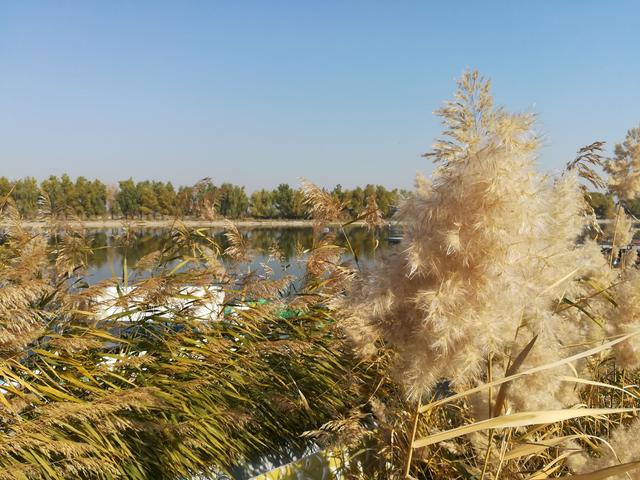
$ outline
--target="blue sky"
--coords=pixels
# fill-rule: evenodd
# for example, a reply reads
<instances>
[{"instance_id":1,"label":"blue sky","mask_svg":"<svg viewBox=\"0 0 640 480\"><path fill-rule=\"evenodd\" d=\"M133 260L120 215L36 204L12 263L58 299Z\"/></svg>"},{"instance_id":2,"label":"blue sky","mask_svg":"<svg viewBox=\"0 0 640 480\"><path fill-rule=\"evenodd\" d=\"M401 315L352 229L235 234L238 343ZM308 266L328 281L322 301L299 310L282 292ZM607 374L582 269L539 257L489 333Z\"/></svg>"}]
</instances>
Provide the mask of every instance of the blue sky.
<instances>
[{"instance_id":1,"label":"blue sky","mask_svg":"<svg viewBox=\"0 0 640 480\"><path fill-rule=\"evenodd\" d=\"M600 139L612 144L622 139L627 129L640 124L640 65L638 24L640 1L429 1L289 1L39 1L17 0L0 3L0 174L13 178L31 175L39 178L64 172L112 181L123 178L172 180L177 184L190 184L205 176L246 185L249 190L307 178L324 186L376 183L409 188L417 171L429 173L432 165L422 157L439 134L441 125L431 112L452 95L457 77L467 68L477 68L492 80L497 102L512 110L538 112L538 130L545 140L539 156L541 170L558 171L581 145Z\"/></svg>"}]
</instances>

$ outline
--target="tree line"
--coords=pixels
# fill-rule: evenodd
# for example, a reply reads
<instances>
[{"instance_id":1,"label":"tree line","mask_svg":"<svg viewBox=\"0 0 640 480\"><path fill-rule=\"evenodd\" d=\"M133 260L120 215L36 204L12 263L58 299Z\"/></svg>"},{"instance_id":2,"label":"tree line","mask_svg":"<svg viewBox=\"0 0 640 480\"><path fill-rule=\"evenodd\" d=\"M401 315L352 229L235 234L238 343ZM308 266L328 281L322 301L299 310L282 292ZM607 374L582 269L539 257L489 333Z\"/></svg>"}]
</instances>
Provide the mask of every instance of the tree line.
<instances>
[{"instance_id":1,"label":"tree line","mask_svg":"<svg viewBox=\"0 0 640 480\"><path fill-rule=\"evenodd\" d=\"M244 187L230 183L215 184L209 179L204 179L194 185L176 187L170 182L144 180L136 182L131 178L119 181L116 185L107 185L98 179L90 180L82 176L72 180L66 173L61 176L51 176L40 182L31 177L14 180L0 176L0 201L11 196L24 219L34 219L44 203L57 216L73 216L84 219L98 218L125 219L146 219L170 217L206 218L224 217L233 219L246 218L269 219L303 219L309 215L302 190L283 183L271 190L261 189L248 194ZM331 192L345 207L345 214L356 216L365 210L370 199L375 200L383 216L387 218L391 216L393 208L403 196L409 195L406 190L395 189L389 190L383 186L369 184L363 188L345 189L339 184Z\"/></svg>"}]
</instances>

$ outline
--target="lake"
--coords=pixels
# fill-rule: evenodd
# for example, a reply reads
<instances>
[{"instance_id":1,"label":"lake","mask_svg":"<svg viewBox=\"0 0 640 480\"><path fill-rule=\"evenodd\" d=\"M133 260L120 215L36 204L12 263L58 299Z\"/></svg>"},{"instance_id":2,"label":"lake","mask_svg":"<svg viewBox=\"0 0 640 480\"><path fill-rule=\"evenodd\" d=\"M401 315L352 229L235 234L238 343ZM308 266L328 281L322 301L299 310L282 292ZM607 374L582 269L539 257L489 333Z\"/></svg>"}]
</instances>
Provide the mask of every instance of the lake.
<instances>
[{"instance_id":1,"label":"lake","mask_svg":"<svg viewBox=\"0 0 640 480\"><path fill-rule=\"evenodd\" d=\"M121 277L123 270L123 260L126 256L129 273L135 275L135 265L138 259L160 248L170 238L171 230L163 228L148 228L129 229L130 241L125 249L119 239L123 232L122 228L109 228L91 229L87 232L93 252L89 259L88 281L92 283L115 276ZM222 260L227 267L240 267L253 270L264 270L262 264L268 265L273 271L276 278L286 273L298 277L304 274L304 266L296 257L296 252L312 248L313 232L312 228L302 227L272 228L261 228L239 229L250 248L252 260L249 264L239 265L223 255ZM352 248L361 264L369 264L383 251L389 248L393 244L386 229L376 232L369 231L363 227L347 227L345 230ZM212 228L207 230L223 251L229 244L224 234L224 230ZM277 246L283 257L283 262L269 260L268 251L273 245ZM337 234L337 243L347 248L347 242L339 227L332 227L331 231ZM348 261L354 261L354 255L349 250L343 257Z\"/></svg>"}]
</instances>

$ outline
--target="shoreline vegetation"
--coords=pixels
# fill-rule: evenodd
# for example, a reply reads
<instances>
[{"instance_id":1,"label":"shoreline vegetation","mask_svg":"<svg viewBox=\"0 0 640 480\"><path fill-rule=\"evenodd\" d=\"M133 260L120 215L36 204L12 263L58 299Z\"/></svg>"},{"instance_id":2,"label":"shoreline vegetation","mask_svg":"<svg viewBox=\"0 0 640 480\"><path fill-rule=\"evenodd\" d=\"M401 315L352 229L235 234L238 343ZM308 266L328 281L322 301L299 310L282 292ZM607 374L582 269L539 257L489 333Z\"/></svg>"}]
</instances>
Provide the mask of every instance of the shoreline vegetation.
<instances>
[{"instance_id":1,"label":"shoreline vegetation","mask_svg":"<svg viewBox=\"0 0 640 480\"><path fill-rule=\"evenodd\" d=\"M166 218L164 219L97 219L77 220L65 219L64 223L70 227L81 227L89 229L116 228L127 226L137 228L164 228L169 229L179 224L189 228L218 228L223 229L227 228L231 220L223 218L210 220L202 219L194 219ZM315 223L314 219L258 219L249 218L245 219L233 219L232 224L239 229L270 228L313 228ZM26 228L42 228L48 225L48 221L28 220L22 220L21 225ZM380 228L388 228L394 225L403 225L403 221L390 218L381 220ZM368 224L364 220L350 221L349 226L364 227ZM598 218L598 224L607 226L615 221L608 218ZM327 227L338 227L344 224L338 221L325 223ZM0 227L8 227L12 223L4 219L0 219ZM636 229L640 228L640 221L636 221L631 225Z\"/></svg>"},{"instance_id":2,"label":"shoreline vegetation","mask_svg":"<svg viewBox=\"0 0 640 480\"><path fill-rule=\"evenodd\" d=\"M272 190L262 189L248 194L243 186L226 183L217 186L210 178L205 178L190 186L173 187L172 182L123 180L109 186L98 179L89 180L81 176L73 180L66 173L59 177L52 175L40 182L32 177L11 180L0 175L0 204L12 199L24 225L30 228L42 225L42 213L71 225L93 228L116 228L124 223L145 228L169 228L179 219L185 226L223 228L228 220L243 228L286 227L312 227L311 212L305 201L305 180L298 189L283 182ZM368 184L364 187L344 188L339 184L332 189L322 188L323 192L344 206L343 218L359 218L364 212L378 210L380 219L389 225L398 206L411 197L411 192L398 188L388 189L381 185ZM585 191L585 199L596 215L600 224L607 224L616 216L614 200L610 192ZM625 210L635 219L640 218L640 197L625 202ZM6 226L6 222L0 221L0 226Z\"/></svg>"},{"instance_id":3,"label":"shoreline vegetation","mask_svg":"<svg viewBox=\"0 0 640 480\"><path fill-rule=\"evenodd\" d=\"M135 181L131 178L110 186L98 179L90 180L81 176L73 180L66 173L59 177L53 175L40 182L32 177L13 180L0 176L0 202L7 198L12 198L23 220L31 221L38 220L39 213L46 212L52 217L71 219L119 218L152 220L167 218L185 218L211 220L222 218L237 220L249 219L272 220L304 220L310 218L310 211L304 200L305 180L298 189L283 182L272 190L262 189L247 194L244 186L228 183L216 184L209 178L205 178L190 186L174 187L172 183L152 180ZM393 215L394 207L409 195L408 191L396 188L390 190L382 185L369 184L364 187L344 188L339 184L332 189L323 189L327 194L344 205L345 216L357 217L375 205L384 219Z\"/></svg>"},{"instance_id":4,"label":"shoreline vegetation","mask_svg":"<svg viewBox=\"0 0 640 480\"><path fill-rule=\"evenodd\" d=\"M73 227L96 228L118 228L124 225L141 228L171 228L179 224L183 225L189 228L219 228L223 229L228 227L229 220L223 219L206 220L202 219L163 219L151 220L145 219L139 220L93 219L91 220L65 220L65 224ZM253 228L312 228L315 220L309 219L242 219L233 221L234 226L240 229ZM22 226L28 228L35 228L48 226L46 221L21 221ZM363 221L353 221L350 225L361 227L367 224ZM0 227L10 226L10 222L4 220L0 222ZM326 226L342 226L341 222L330 222ZM391 222L387 221L381 226L389 226Z\"/></svg>"}]
</instances>

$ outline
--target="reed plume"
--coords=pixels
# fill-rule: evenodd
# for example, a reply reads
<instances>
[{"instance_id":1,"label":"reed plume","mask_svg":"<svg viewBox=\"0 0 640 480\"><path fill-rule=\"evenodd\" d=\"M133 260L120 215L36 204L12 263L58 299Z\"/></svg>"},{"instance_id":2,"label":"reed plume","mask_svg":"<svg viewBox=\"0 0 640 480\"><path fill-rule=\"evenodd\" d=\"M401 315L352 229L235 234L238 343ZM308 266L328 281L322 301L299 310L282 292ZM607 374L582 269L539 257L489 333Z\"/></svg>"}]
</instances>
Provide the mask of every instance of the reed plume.
<instances>
[{"instance_id":1,"label":"reed plume","mask_svg":"<svg viewBox=\"0 0 640 480\"><path fill-rule=\"evenodd\" d=\"M376 342L383 341L398 352L397 376L411 397L418 398L434 387L440 379L446 378L461 386L473 385L485 375L488 357L506 369L510 351L514 356L534 337L540 338L530 357L553 357L562 346L556 327L553 310L573 281L585 273L593 262L589 249L577 248L576 241L586 224L585 207L575 174L570 173L554 181L535 172L533 162L538 140L531 130L533 118L530 114L510 114L493 105L488 83L475 72L468 72L461 79L455 101L448 102L438 113L443 119L447 139L438 141L429 155L439 165L430 183L418 180L414 197L402 207L399 218L404 221L405 233L403 248L385 260L373 276L357 287L364 293L339 305L349 312L347 323L350 332L363 351L374 352ZM545 379L548 395L535 395L538 403L558 393L557 385Z\"/></svg>"},{"instance_id":2,"label":"reed plume","mask_svg":"<svg viewBox=\"0 0 640 480\"><path fill-rule=\"evenodd\" d=\"M578 470L580 462L565 461L581 450L590 451L588 439L609 434L595 418L560 427L553 418L574 418L581 407L628 405L626 394L608 402L605 392L623 369L636 379L640 360L637 335L640 331L634 251L624 255L619 269L587 233L594 222L593 210L585 204L583 180L601 189L605 184L595 169L602 164L602 141L583 148L558 178L537 173L534 160L538 143L530 114L510 114L493 104L489 83L476 72L466 72L459 83L455 99L436 112L443 118L444 136L427 156L438 164L430 179L418 176L413 196L401 207L398 217L404 228L404 241L370 272L355 280L345 296L332 304L361 356L370 361L383 357L389 360L391 377L401 386L401 398L377 397L375 411L381 411L379 401L386 405L377 430L382 437L386 427L404 441L379 446L379 452L397 451L391 462L404 461L405 468L397 468L385 478L402 478L411 472L421 478L445 478L463 471L472 478L544 478L552 472ZM632 179L637 175L635 136L630 132L623 146L616 149L616 159L607 163L610 190L624 203L637 195ZM625 249L631 239L632 223L620 208L617 222L607 227L614 249ZM519 414L550 426L503 428ZM525 446L538 443L562 446L551 452L549 447L527 450ZM616 423L624 429L630 418L624 410ZM605 455L602 465L612 465L612 460ZM537 472L529 477L522 472Z\"/></svg>"}]
</instances>

